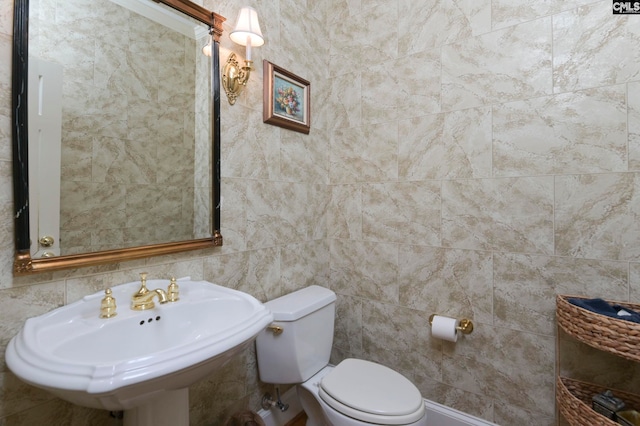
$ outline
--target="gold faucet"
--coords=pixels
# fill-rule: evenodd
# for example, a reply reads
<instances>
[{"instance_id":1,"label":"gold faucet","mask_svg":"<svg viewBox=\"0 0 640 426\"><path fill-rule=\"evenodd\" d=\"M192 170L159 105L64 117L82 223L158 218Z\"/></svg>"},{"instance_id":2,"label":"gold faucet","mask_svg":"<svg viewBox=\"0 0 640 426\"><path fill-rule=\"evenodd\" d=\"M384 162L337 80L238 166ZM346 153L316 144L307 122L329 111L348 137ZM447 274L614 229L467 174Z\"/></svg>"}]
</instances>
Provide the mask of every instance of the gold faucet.
<instances>
[{"instance_id":1,"label":"gold faucet","mask_svg":"<svg viewBox=\"0 0 640 426\"><path fill-rule=\"evenodd\" d=\"M167 303L168 300L166 292L162 289L148 290L146 286L146 281L147 273L140 273L141 282L141 286L137 292L132 295L131 302L131 309L136 310L142 310L151 309L156 307L152 297L157 296L161 304Z\"/></svg>"}]
</instances>

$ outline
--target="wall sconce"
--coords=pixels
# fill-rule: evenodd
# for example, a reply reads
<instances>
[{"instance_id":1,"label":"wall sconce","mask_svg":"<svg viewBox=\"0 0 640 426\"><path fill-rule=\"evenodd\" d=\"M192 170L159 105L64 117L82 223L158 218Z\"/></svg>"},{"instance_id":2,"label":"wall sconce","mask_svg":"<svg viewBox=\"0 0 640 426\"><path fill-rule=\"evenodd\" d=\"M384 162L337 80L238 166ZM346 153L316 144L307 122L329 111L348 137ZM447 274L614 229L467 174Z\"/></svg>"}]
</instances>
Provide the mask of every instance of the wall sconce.
<instances>
[{"instance_id":1,"label":"wall sconce","mask_svg":"<svg viewBox=\"0 0 640 426\"><path fill-rule=\"evenodd\" d=\"M232 106L248 82L252 68L253 61L251 59L251 48L262 46L264 41L259 24L256 10L251 7L243 7L240 11L234 30L230 34L230 39L234 42L240 45L246 46L245 62L244 66L240 66L236 57L235 53L231 53L222 71L222 85L227 95L229 102Z\"/></svg>"}]
</instances>

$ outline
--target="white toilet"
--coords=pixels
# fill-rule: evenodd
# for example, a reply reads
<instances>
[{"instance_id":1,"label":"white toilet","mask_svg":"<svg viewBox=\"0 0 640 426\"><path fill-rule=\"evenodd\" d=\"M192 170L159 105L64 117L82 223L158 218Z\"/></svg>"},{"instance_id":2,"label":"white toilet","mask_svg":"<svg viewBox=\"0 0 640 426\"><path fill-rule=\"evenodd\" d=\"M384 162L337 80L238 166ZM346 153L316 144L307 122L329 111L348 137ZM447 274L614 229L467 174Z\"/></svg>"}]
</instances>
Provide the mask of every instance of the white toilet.
<instances>
[{"instance_id":1,"label":"white toilet","mask_svg":"<svg viewBox=\"0 0 640 426\"><path fill-rule=\"evenodd\" d=\"M271 328L260 333L256 340L257 355L260 378L264 383L279 384L298 384L297 390L302 406L308 417L307 426L321 426L396 425L427 426L425 405L419 390L404 376L382 365L358 359L346 359L336 366L329 365L329 361L333 339L336 295L330 290L314 285L265 303L274 315L274 326L283 328L281 334Z\"/></svg>"}]
</instances>

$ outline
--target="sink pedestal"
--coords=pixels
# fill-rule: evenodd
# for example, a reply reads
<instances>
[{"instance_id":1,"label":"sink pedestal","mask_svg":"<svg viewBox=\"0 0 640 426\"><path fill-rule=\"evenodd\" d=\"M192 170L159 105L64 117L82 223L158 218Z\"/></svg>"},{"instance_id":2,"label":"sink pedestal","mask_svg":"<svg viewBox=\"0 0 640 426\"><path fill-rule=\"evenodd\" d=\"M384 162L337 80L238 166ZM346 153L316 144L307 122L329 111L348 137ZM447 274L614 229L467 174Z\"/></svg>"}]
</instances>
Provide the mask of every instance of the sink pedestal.
<instances>
[{"instance_id":1,"label":"sink pedestal","mask_svg":"<svg viewBox=\"0 0 640 426\"><path fill-rule=\"evenodd\" d=\"M188 388L177 390L165 391L156 396L147 403L131 409L124 411L124 419L123 426L189 426L189 409Z\"/></svg>"}]
</instances>

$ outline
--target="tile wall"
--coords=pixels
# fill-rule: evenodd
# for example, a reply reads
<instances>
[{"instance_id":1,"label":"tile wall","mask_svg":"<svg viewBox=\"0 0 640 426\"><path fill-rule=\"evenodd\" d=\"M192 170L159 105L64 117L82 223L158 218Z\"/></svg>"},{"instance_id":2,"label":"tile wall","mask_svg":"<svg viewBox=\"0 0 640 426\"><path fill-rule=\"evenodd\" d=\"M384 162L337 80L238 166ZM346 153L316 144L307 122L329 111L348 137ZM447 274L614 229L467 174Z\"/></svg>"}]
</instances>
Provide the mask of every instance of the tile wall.
<instances>
[{"instance_id":1,"label":"tile wall","mask_svg":"<svg viewBox=\"0 0 640 426\"><path fill-rule=\"evenodd\" d=\"M554 386L556 359L555 293L568 293L638 301L638 190L637 140L640 69L640 17L613 15L610 1L533 2L492 0L470 1L400 1L333 2L328 15L330 29L328 134L330 142L329 175L331 196L327 226L330 255L330 285L339 293L335 361L349 355L376 360L395 367L413 380L426 397L501 424L555 425ZM563 337L562 373L619 387L638 387L636 366L601 354ZM473 318L477 327L473 334L453 344L431 339L426 326L430 313Z\"/></svg>"},{"instance_id":2,"label":"tile wall","mask_svg":"<svg viewBox=\"0 0 640 426\"><path fill-rule=\"evenodd\" d=\"M0 231L6 243L0 254L0 345L3 349L25 319L115 283L134 280L143 268L155 278L189 275L243 290L264 301L309 284L327 285L339 294L333 362L352 356L383 362L412 378L425 397L501 424L555 425L554 388L556 365L555 293L573 293L640 302L640 230L637 225L640 149L640 17L612 15L611 1L571 1L525 2L520 0L382 1L341 0L256 2L267 44L254 51L256 68L246 92L233 108L223 102L223 233L226 245L220 249L23 278L11 278L12 247L10 109L11 0L0 0L0 159L2 209ZM260 394L271 387L259 383L253 352L249 350L222 373L191 387L193 425L221 425L230 412L247 406L258 410ZM262 124L262 57L312 81L312 129L309 136ZM0 364L0 425L30 425L46 418L59 419L59 424L115 424L105 413L71 406L22 383ZM564 373L621 387L637 386L640 375L635 365L605 356L561 336ZM477 330L454 345L431 338L426 324L430 313L473 318ZM228 0L204 5L229 18L224 30L232 28L240 2ZM222 59L241 48L222 38Z\"/></svg>"}]
</instances>

